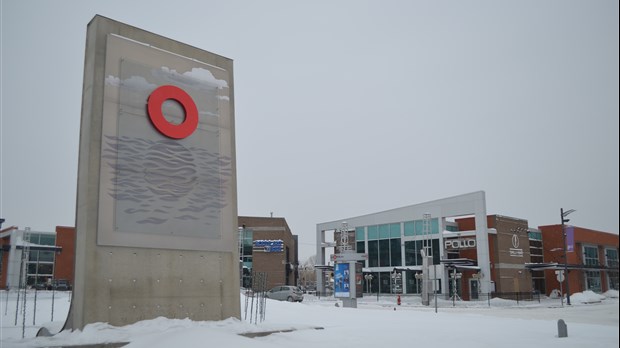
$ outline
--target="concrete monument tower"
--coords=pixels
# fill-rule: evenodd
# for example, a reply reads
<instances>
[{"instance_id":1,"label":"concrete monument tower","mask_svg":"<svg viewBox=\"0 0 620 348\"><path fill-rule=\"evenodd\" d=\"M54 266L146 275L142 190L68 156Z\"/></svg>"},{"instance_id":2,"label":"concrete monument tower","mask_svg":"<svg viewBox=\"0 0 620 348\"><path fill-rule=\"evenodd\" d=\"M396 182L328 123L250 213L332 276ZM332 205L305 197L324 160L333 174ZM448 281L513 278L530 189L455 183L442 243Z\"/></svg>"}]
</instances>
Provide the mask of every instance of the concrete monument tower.
<instances>
[{"instance_id":1,"label":"concrete monument tower","mask_svg":"<svg viewBox=\"0 0 620 348\"><path fill-rule=\"evenodd\" d=\"M76 225L76 257L74 295L65 329L81 329L89 323L107 322L113 325L126 325L137 321L159 317L216 320L240 316L238 272L236 178L234 124L233 64L230 59L100 16L95 16L88 26L86 46L79 156Z\"/></svg>"}]
</instances>

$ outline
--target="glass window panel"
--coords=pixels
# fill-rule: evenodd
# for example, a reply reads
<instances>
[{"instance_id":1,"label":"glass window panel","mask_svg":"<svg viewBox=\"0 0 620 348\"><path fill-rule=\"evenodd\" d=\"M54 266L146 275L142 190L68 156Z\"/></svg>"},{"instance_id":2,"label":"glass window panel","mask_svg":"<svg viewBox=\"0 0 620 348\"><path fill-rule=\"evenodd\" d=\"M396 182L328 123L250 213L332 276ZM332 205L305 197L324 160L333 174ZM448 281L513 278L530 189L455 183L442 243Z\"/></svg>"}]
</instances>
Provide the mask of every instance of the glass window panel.
<instances>
[{"instance_id":1,"label":"glass window panel","mask_svg":"<svg viewBox=\"0 0 620 348\"><path fill-rule=\"evenodd\" d=\"M40 236L40 240L38 244L45 245L55 245L55 235L51 234L43 234Z\"/></svg>"},{"instance_id":2,"label":"glass window panel","mask_svg":"<svg viewBox=\"0 0 620 348\"><path fill-rule=\"evenodd\" d=\"M390 273L388 272L380 272L380 289L381 293L389 293L391 292L391 288L390 284L391 280Z\"/></svg>"},{"instance_id":3,"label":"glass window panel","mask_svg":"<svg viewBox=\"0 0 620 348\"><path fill-rule=\"evenodd\" d=\"M608 271L608 285L609 289L619 290L619 273L616 271Z\"/></svg>"},{"instance_id":4,"label":"glass window panel","mask_svg":"<svg viewBox=\"0 0 620 348\"><path fill-rule=\"evenodd\" d=\"M615 249L606 249L605 252L606 261L606 265L611 268L617 268L618 266L618 251Z\"/></svg>"},{"instance_id":5,"label":"glass window panel","mask_svg":"<svg viewBox=\"0 0 620 348\"><path fill-rule=\"evenodd\" d=\"M434 234L438 234L439 232L439 222L438 218L435 218L431 219L431 233Z\"/></svg>"},{"instance_id":6,"label":"glass window panel","mask_svg":"<svg viewBox=\"0 0 620 348\"><path fill-rule=\"evenodd\" d=\"M378 230L376 225L374 226L368 226L368 240L374 240L378 239Z\"/></svg>"},{"instance_id":7,"label":"glass window panel","mask_svg":"<svg viewBox=\"0 0 620 348\"><path fill-rule=\"evenodd\" d=\"M51 276L53 273L53 264L49 263L40 263L38 269L38 274L41 275Z\"/></svg>"},{"instance_id":8,"label":"glass window panel","mask_svg":"<svg viewBox=\"0 0 620 348\"><path fill-rule=\"evenodd\" d=\"M406 241L405 244L405 265L408 266L415 266L417 257L416 252L415 245L415 241Z\"/></svg>"},{"instance_id":9,"label":"glass window panel","mask_svg":"<svg viewBox=\"0 0 620 348\"><path fill-rule=\"evenodd\" d=\"M416 278L415 277L416 271L406 271L406 292L409 294L417 294L421 293L421 288L422 282Z\"/></svg>"},{"instance_id":10,"label":"glass window panel","mask_svg":"<svg viewBox=\"0 0 620 348\"><path fill-rule=\"evenodd\" d=\"M31 261L36 262L38 259L38 251L30 251L28 255L28 260Z\"/></svg>"},{"instance_id":11,"label":"glass window panel","mask_svg":"<svg viewBox=\"0 0 620 348\"><path fill-rule=\"evenodd\" d=\"M382 224L384 225L379 225L379 238L382 239L386 239L390 237L389 229L389 225L387 224Z\"/></svg>"},{"instance_id":12,"label":"glass window panel","mask_svg":"<svg viewBox=\"0 0 620 348\"><path fill-rule=\"evenodd\" d=\"M390 224L390 238L400 238L401 236L401 228L400 223L392 223L394 224Z\"/></svg>"},{"instance_id":13,"label":"glass window panel","mask_svg":"<svg viewBox=\"0 0 620 348\"><path fill-rule=\"evenodd\" d=\"M584 246L583 248L583 252L584 264L588 266L597 266L598 264L598 249L597 247L589 246Z\"/></svg>"},{"instance_id":14,"label":"glass window panel","mask_svg":"<svg viewBox=\"0 0 620 348\"><path fill-rule=\"evenodd\" d=\"M368 241L368 246L369 250L368 251L368 255L369 267L378 267L379 263L378 244L378 240Z\"/></svg>"},{"instance_id":15,"label":"glass window panel","mask_svg":"<svg viewBox=\"0 0 620 348\"><path fill-rule=\"evenodd\" d=\"M364 241L358 241L356 244L356 251L359 253L365 253L365 245Z\"/></svg>"},{"instance_id":16,"label":"glass window panel","mask_svg":"<svg viewBox=\"0 0 620 348\"><path fill-rule=\"evenodd\" d=\"M389 241L388 239L381 239L383 240L379 240L379 266L382 267L386 266L390 266Z\"/></svg>"},{"instance_id":17,"label":"glass window panel","mask_svg":"<svg viewBox=\"0 0 620 348\"><path fill-rule=\"evenodd\" d=\"M424 235L424 228L423 221L421 220L416 220L415 223L415 234L418 235Z\"/></svg>"},{"instance_id":18,"label":"glass window panel","mask_svg":"<svg viewBox=\"0 0 620 348\"><path fill-rule=\"evenodd\" d=\"M399 267L402 266L401 245L401 239L399 238L393 238L395 239L390 239L390 252L391 266L395 267Z\"/></svg>"},{"instance_id":19,"label":"glass window panel","mask_svg":"<svg viewBox=\"0 0 620 348\"><path fill-rule=\"evenodd\" d=\"M29 233L28 235L24 234L24 239L26 239L30 241L31 243L36 244L40 244L40 235L42 234L36 233Z\"/></svg>"},{"instance_id":20,"label":"glass window panel","mask_svg":"<svg viewBox=\"0 0 620 348\"><path fill-rule=\"evenodd\" d=\"M39 261L41 261L45 262L45 261L49 262L53 262L54 260L54 252L52 251L39 251Z\"/></svg>"},{"instance_id":21,"label":"glass window panel","mask_svg":"<svg viewBox=\"0 0 620 348\"><path fill-rule=\"evenodd\" d=\"M356 227L356 240L359 241L364 241L365 239L365 227Z\"/></svg>"},{"instance_id":22,"label":"glass window panel","mask_svg":"<svg viewBox=\"0 0 620 348\"><path fill-rule=\"evenodd\" d=\"M590 290L599 293L601 292L601 281L600 272L598 271L587 271L585 272L586 276L586 290Z\"/></svg>"},{"instance_id":23,"label":"glass window panel","mask_svg":"<svg viewBox=\"0 0 620 348\"><path fill-rule=\"evenodd\" d=\"M446 228L447 231L454 232L458 232L459 230L458 231L458 226L451 225L447 225Z\"/></svg>"},{"instance_id":24,"label":"glass window panel","mask_svg":"<svg viewBox=\"0 0 620 348\"><path fill-rule=\"evenodd\" d=\"M404 222L404 235L407 236L413 236L415 235L415 231L414 230L415 226L413 221L407 221L409 222Z\"/></svg>"},{"instance_id":25,"label":"glass window panel","mask_svg":"<svg viewBox=\"0 0 620 348\"><path fill-rule=\"evenodd\" d=\"M422 265L422 255L420 251L423 250L423 241L415 241L416 251L416 264L418 265Z\"/></svg>"}]
</instances>

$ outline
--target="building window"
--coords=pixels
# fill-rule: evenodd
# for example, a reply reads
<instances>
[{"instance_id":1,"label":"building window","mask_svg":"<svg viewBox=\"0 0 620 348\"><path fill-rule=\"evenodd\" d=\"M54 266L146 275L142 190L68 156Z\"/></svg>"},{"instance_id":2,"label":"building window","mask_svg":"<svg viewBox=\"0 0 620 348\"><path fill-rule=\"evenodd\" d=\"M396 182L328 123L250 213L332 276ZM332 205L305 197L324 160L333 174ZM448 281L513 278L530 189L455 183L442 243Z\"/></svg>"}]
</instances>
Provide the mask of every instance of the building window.
<instances>
[{"instance_id":1,"label":"building window","mask_svg":"<svg viewBox=\"0 0 620 348\"><path fill-rule=\"evenodd\" d=\"M404 235L407 236L414 236L415 234L415 226L414 221L407 221L409 222L404 222Z\"/></svg>"},{"instance_id":2,"label":"building window","mask_svg":"<svg viewBox=\"0 0 620 348\"><path fill-rule=\"evenodd\" d=\"M379 266L382 267L390 266L390 253L389 255L390 249L390 244L388 239L383 239L379 241Z\"/></svg>"},{"instance_id":3,"label":"building window","mask_svg":"<svg viewBox=\"0 0 620 348\"><path fill-rule=\"evenodd\" d=\"M445 226L447 231L452 232L458 232L459 230L458 225L454 225L448 224Z\"/></svg>"},{"instance_id":4,"label":"building window","mask_svg":"<svg viewBox=\"0 0 620 348\"><path fill-rule=\"evenodd\" d=\"M584 265L589 266L599 266L598 249L596 246L588 246L584 245L583 248L583 259Z\"/></svg>"},{"instance_id":5,"label":"building window","mask_svg":"<svg viewBox=\"0 0 620 348\"><path fill-rule=\"evenodd\" d=\"M408 266L413 266L417 265L416 261L418 257L417 252L415 246L416 241L406 241L405 244L405 265ZM408 289L407 292L409 292Z\"/></svg>"},{"instance_id":6,"label":"building window","mask_svg":"<svg viewBox=\"0 0 620 348\"><path fill-rule=\"evenodd\" d=\"M401 239L399 238L392 238L394 239L390 239L390 254L391 266L395 267L399 267L402 266L401 245Z\"/></svg>"},{"instance_id":7,"label":"building window","mask_svg":"<svg viewBox=\"0 0 620 348\"><path fill-rule=\"evenodd\" d=\"M390 238L400 238L401 236L401 228L400 223L392 223L394 224L390 224Z\"/></svg>"},{"instance_id":8,"label":"building window","mask_svg":"<svg viewBox=\"0 0 620 348\"><path fill-rule=\"evenodd\" d=\"M364 241L365 239L365 228L363 227L356 227L355 231L356 235L356 241Z\"/></svg>"},{"instance_id":9,"label":"building window","mask_svg":"<svg viewBox=\"0 0 620 348\"><path fill-rule=\"evenodd\" d=\"M542 241L542 234L541 232L537 232L529 231L528 234L529 239L531 240L535 240Z\"/></svg>"},{"instance_id":10,"label":"building window","mask_svg":"<svg viewBox=\"0 0 620 348\"><path fill-rule=\"evenodd\" d=\"M606 266L610 268L618 268L618 250L616 249L606 248L605 251Z\"/></svg>"},{"instance_id":11,"label":"building window","mask_svg":"<svg viewBox=\"0 0 620 348\"><path fill-rule=\"evenodd\" d=\"M378 241L376 240L369 240L368 243L368 257L369 267L378 267L379 265Z\"/></svg>"},{"instance_id":12,"label":"building window","mask_svg":"<svg viewBox=\"0 0 620 348\"><path fill-rule=\"evenodd\" d=\"M380 281L380 292L383 293L391 293L391 273L389 272L381 272L379 273Z\"/></svg>"},{"instance_id":13,"label":"building window","mask_svg":"<svg viewBox=\"0 0 620 348\"><path fill-rule=\"evenodd\" d=\"M415 277L415 274L420 272L412 271L406 271L406 293L411 294L420 294L422 291L422 280Z\"/></svg>"},{"instance_id":14,"label":"building window","mask_svg":"<svg viewBox=\"0 0 620 348\"><path fill-rule=\"evenodd\" d=\"M611 269L607 273L607 281L609 289L619 290L619 275L617 270L618 268L618 250L616 249L606 248L605 251L606 266Z\"/></svg>"},{"instance_id":15,"label":"building window","mask_svg":"<svg viewBox=\"0 0 620 348\"><path fill-rule=\"evenodd\" d=\"M389 225L387 224L382 224L384 225L379 225L379 239L386 239L390 238Z\"/></svg>"},{"instance_id":16,"label":"building window","mask_svg":"<svg viewBox=\"0 0 620 348\"><path fill-rule=\"evenodd\" d=\"M356 252L359 253L365 253L365 245L364 241L359 241L357 242L356 243Z\"/></svg>"},{"instance_id":17,"label":"building window","mask_svg":"<svg viewBox=\"0 0 620 348\"><path fill-rule=\"evenodd\" d=\"M377 226L368 226L368 240L375 240L379 239L378 231Z\"/></svg>"},{"instance_id":18,"label":"building window","mask_svg":"<svg viewBox=\"0 0 620 348\"><path fill-rule=\"evenodd\" d=\"M600 271L586 271L585 274L586 286L586 290L590 290L599 293L601 292L601 278Z\"/></svg>"}]
</instances>

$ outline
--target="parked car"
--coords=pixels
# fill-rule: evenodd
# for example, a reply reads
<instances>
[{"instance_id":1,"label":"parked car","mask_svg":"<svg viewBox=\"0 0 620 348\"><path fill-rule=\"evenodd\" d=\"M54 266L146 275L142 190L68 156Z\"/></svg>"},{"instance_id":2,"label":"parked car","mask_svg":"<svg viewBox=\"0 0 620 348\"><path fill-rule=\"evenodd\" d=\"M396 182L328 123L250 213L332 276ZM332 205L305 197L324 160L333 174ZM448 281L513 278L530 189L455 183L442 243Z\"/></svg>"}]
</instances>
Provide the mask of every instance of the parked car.
<instances>
[{"instance_id":1,"label":"parked car","mask_svg":"<svg viewBox=\"0 0 620 348\"><path fill-rule=\"evenodd\" d=\"M283 301L287 301L292 302L294 301L299 302L303 302L303 294L301 290L295 286L291 286L285 285L283 286L277 286L273 288L266 293L267 298Z\"/></svg>"},{"instance_id":2,"label":"parked car","mask_svg":"<svg viewBox=\"0 0 620 348\"><path fill-rule=\"evenodd\" d=\"M48 286L46 282L39 282L34 285L34 289L39 290L47 290L47 286Z\"/></svg>"},{"instance_id":3,"label":"parked car","mask_svg":"<svg viewBox=\"0 0 620 348\"><path fill-rule=\"evenodd\" d=\"M48 290L67 291L72 290L71 285L66 279L56 279L51 282L48 286Z\"/></svg>"}]
</instances>

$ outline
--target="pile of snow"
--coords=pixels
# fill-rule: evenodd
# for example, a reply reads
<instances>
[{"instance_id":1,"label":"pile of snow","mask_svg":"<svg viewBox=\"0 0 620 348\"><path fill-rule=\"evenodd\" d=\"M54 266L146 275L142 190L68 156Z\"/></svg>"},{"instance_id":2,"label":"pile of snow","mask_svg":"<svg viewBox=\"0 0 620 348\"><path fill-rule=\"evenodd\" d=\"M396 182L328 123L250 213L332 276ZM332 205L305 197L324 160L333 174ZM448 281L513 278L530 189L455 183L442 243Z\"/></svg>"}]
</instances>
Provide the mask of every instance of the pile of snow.
<instances>
[{"instance_id":1,"label":"pile of snow","mask_svg":"<svg viewBox=\"0 0 620 348\"><path fill-rule=\"evenodd\" d=\"M607 298L617 299L619 298L619 294L618 290L607 290L603 295Z\"/></svg>"},{"instance_id":2,"label":"pile of snow","mask_svg":"<svg viewBox=\"0 0 620 348\"><path fill-rule=\"evenodd\" d=\"M571 304L580 304L599 303L607 298L606 297L606 296L598 294L590 290L588 290L581 293L576 293L570 296L571 302Z\"/></svg>"}]
</instances>

